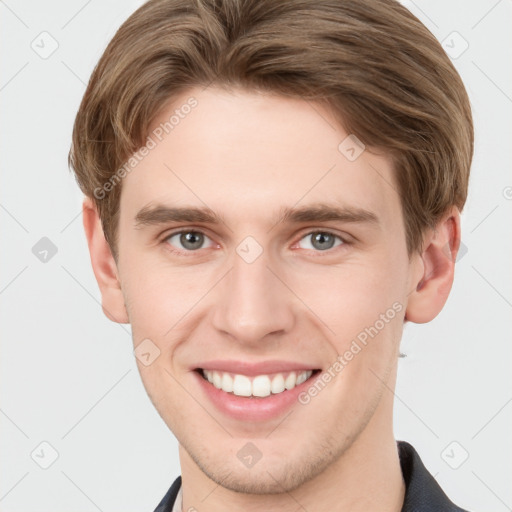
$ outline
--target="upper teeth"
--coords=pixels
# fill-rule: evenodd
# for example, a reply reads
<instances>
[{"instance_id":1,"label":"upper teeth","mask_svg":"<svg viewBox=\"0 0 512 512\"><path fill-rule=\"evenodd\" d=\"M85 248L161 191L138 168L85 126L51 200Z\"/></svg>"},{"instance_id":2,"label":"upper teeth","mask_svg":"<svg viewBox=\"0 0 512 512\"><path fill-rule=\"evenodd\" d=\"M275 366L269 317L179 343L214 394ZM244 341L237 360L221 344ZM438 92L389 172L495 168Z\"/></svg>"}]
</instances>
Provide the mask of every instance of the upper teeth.
<instances>
[{"instance_id":1,"label":"upper teeth","mask_svg":"<svg viewBox=\"0 0 512 512\"><path fill-rule=\"evenodd\" d=\"M272 393L275 394L283 392L285 389L289 390L306 381L312 374L312 370L297 372L293 371L286 375L281 373L275 374L272 377L268 375L261 375L257 376L252 379L244 375L208 370L202 370L204 377L217 388L227 392L231 392L239 396L251 396L264 397L268 396Z\"/></svg>"}]
</instances>

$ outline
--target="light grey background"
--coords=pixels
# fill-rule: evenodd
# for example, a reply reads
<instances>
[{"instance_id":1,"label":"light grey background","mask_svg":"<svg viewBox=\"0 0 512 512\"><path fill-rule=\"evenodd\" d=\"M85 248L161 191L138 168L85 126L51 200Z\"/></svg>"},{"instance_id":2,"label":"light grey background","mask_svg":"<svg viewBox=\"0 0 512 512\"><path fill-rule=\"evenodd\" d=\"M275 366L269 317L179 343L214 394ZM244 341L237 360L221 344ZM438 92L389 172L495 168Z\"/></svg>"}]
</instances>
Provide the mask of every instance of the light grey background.
<instances>
[{"instance_id":1,"label":"light grey background","mask_svg":"<svg viewBox=\"0 0 512 512\"><path fill-rule=\"evenodd\" d=\"M0 0L0 47L1 163L0 210L2 259L0 281L1 359L0 445L1 450L0 511L5 512L152 511L180 471L176 441L147 398L134 361L129 327L111 323L101 314L100 296L90 265L80 217L81 194L66 166L72 123L91 71L117 27L143 2L114 0L28 1ZM511 147L512 81L511 0L403 1L449 49L471 97L476 128L476 147L468 201L462 217L463 241L467 251L457 263L455 284L444 311L429 325L406 325L402 349L408 356L400 360L395 411L396 438L411 441L448 495L458 504L473 511L512 511L512 407L510 322L512 305L510 224L512 205ZM42 237L50 238L58 252L42 263L31 250ZM40 466L51 462L52 448L41 443L49 443L59 456L47 470ZM56 43L59 47L49 56L40 53L49 52Z\"/></svg>"}]
</instances>

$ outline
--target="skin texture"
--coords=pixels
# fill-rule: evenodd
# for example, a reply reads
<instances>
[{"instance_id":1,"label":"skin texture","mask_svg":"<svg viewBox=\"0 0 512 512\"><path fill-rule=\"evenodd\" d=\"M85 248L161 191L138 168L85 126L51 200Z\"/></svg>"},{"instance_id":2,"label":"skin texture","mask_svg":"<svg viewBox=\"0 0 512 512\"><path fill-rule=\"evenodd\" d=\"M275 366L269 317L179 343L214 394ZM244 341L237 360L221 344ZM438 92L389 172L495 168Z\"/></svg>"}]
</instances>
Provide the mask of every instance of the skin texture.
<instances>
[{"instance_id":1,"label":"skin texture","mask_svg":"<svg viewBox=\"0 0 512 512\"><path fill-rule=\"evenodd\" d=\"M367 148L353 163L337 147L348 135L327 110L311 102L239 90L228 93L212 87L191 89L167 106L153 122L155 128L192 95L199 103L123 180L118 237L119 259L115 262L105 241L96 210L89 198L84 201L84 223L93 267L102 295L104 312L112 321L132 323L134 347L148 337L160 350L160 355L149 367L137 362L146 391L158 412L179 441L183 486L183 510L298 510L359 510L400 511L405 491L392 429L393 392L404 320L420 323L431 321L442 309L451 288L460 236L460 218L456 207L447 213L435 229L425 233L424 251L408 258L401 207L390 159ZM247 423L222 415L203 393L192 370L198 362L222 358L255 362L276 359L307 363L313 368L328 369L359 333L376 322L396 302L402 308L308 405L294 404L290 413L268 421ZM366 209L377 215L378 223L329 221L288 224L279 222L281 207L304 207L319 202ZM166 222L156 225L137 225L135 218L139 210L157 205L208 207L223 216L224 222L214 226L198 222ZM183 228L203 231L205 238L199 249L188 250L173 233ZM253 262L248 264L235 250L248 235L254 238L264 252ZM251 469L242 465L236 454L250 440L263 456ZM327 251L314 247L311 235L326 230L340 237Z\"/></svg>"}]
</instances>

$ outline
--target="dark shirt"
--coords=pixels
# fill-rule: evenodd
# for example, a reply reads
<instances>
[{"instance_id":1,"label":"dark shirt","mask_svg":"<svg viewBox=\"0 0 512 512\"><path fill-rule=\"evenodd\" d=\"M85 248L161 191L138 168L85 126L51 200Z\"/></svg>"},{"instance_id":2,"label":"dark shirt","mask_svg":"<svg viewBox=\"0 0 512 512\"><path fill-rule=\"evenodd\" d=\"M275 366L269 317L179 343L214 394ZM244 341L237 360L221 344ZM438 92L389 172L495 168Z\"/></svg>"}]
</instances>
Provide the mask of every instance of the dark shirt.
<instances>
[{"instance_id":1,"label":"dark shirt","mask_svg":"<svg viewBox=\"0 0 512 512\"><path fill-rule=\"evenodd\" d=\"M397 441L398 450L402 472L406 487L404 501L401 512L467 512L451 502L433 477L424 466L417 452L409 443L402 441ZM181 475L173 483L160 503L155 510L155 512L172 512L172 508L181 485Z\"/></svg>"}]
</instances>

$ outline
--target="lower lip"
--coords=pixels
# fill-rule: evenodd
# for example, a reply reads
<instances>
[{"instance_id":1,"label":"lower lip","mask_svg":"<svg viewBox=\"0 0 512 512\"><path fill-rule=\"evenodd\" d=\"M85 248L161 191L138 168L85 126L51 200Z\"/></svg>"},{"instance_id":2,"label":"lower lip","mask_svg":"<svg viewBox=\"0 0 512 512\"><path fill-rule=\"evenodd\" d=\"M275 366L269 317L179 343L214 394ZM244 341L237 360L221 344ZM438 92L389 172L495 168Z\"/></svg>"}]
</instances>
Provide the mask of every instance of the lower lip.
<instances>
[{"instance_id":1,"label":"lower lip","mask_svg":"<svg viewBox=\"0 0 512 512\"><path fill-rule=\"evenodd\" d=\"M195 376L204 392L214 405L223 413L235 419L246 422L251 421L262 421L269 420L283 414L294 404L298 403L298 395L313 383L318 372L313 374L309 379L290 390L286 390L277 394L272 394L266 397L247 397L235 395L221 390L217 388L203 377L199 372L194 371Z\"/></svg>"}]
</instances>

